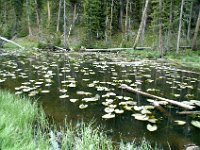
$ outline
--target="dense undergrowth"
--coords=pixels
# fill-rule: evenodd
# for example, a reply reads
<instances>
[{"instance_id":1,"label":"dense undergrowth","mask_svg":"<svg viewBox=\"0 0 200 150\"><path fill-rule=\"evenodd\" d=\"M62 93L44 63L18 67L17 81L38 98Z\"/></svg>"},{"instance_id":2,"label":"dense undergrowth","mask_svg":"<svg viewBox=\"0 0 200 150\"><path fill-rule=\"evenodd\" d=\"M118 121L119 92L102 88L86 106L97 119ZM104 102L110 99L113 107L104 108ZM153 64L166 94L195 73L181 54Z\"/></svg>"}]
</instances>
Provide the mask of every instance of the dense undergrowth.
<instances>
[{"instance_id":1,"label":"dense undergrowth","mask_svg":"<svg viewBox=\"0 0 200 150\"><path fill-rule=\"evenodd\" d=\"M190 49L180 49L180 50L179 54L176 54L176 49L175 51L176 43L176 36L172 36L171 40L172 43L169 43L166 47L171 47L168 51L165 47L166 53L163 57L168 60L173 61L182 65L188 66L194 68L199 68L200 66L200 51L193 51ZM153 49L137 50L128 50L119 54L126 58L127 58L127 60L143 59L147 58L148 59L158 59L162 56L160 56L160 52L156 46L158 41L158 40L155 35L152 34L147 32L142 45L141 46L141 41L138 46L146 47L150 47ZM128 47L132 47L133 43L134 37L133 35L129 35L129 38L125 39L124 40L125 36L123 33L117 33L112 36L110 40L108 39L107 41L103 40L95 40L91 41L92 45L91 49L92 48L101 48ZM45 43L41 43L38 39L37 37L33 36L32 37L28 36L28 37L14 39L16 40L14 41L28 49L32 49L33 47L38 48L44 48L44 47L48 48L49 44L52 45L57 45L57 42L61 47L63 46L61 40L59 44L56 39L61 36L53 36L55 40L49 39L51 40L46 39ZM77 27L77 29L73 31L70 37L69 42L69 47L78 52L82 46L83 48L84 46L84 32L81 27ZM4 46L5 49L9 49L12 51L14 48L18 48L9 43L5 43ZM180 42L181 45L185 45L188 41L184 41L184 39L183 38ZM200 39L196 42L200 43ZM197 45L200 46L199 44Z\"/></svg>"}]
</instances>

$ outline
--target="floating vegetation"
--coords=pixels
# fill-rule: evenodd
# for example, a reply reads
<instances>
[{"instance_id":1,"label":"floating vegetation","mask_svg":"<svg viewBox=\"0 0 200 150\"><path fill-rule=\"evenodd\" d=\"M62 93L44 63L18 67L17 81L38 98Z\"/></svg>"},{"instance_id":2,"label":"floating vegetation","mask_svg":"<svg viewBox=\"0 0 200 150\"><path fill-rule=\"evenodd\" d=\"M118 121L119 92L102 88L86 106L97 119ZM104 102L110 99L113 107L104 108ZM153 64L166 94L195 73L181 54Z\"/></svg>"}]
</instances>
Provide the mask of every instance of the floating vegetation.
<instances>
[{"instance_id":1,"label":"floating vegetation","mask_svg":"<svg viewBox=\"0 0 200 150\"><path fill-rule=\"evenodd\" d=\"M137 113L139 114L132 114L132 116L137 120L142 121L146 121L150 118L146 115L141 114Z\"/></svg>"},{"instance_id":2,"label":"floating vegetation","mask_svg":"<svg viewBox=\"0 0 200 150\"><path fill-rule=\"evenodd\" d=\"M123 114L124 112L124 110L120 109L116 109L113 111L117 114Z\"/></svg>"},{"instance_id":3,"label":"floating vegetation","mask_svg":"<svg viewBox=\"0 0 200 150\"><path fill-rule=\"evenodd\" d=\"M79 107L80 109L84 109L88 107L88 105L86 104L80 104Z\"/></svg>"},{"instance_id":4,"label":"floating vegetation","mask_svg":"<svg viewBox=\"0 0 200 150\"><path fill-rule=\"evenodd\" d=\"M154 132L159 128L165 130L164 125L177 125L175 129L167 128L171 131L177 130L192 120L191 124L199 129L199 114L196 115L200 108L200 80L199 75L181 72L180 67L169 63L149 61L137 63L137 62L118 63L114 62L107 63L103 58L99 57L96 63L96 55L103 56L100 54L95 54L93 57L89 55L83 54L75 63L63 57L63 55L55 54L55 56L48 56L49 60L45 58L45 55L34 58L31 62L26 60L28 58L21 58L22 62L15 58L11 61L2 61L0 65L1 68L0 73L0 86L3 88L10 88L17 94L23 94L32 97L36 96L42 101L47 99L46 104L52 106L56 113L59 112L66 113L65 115L75 114L71 117L75 120L86 117L88 121L93 117L102 124L106 121L103 119L109 119L117 117L115 120L110 120L111 125L116 122L116 126L111 127L115 133L115 127L128 131L123 135L135 133L131 131L137 129L142 133L143 129L137 128L137 124L142 127L146 127L148 131ZM196 107L184 115L188 116L183 118L183 114L175 112L181 112L178 106L171 106L170 102L159 100L153 97L149 98L138 93L134 94L118 88L122 84L126 84L134 89L150 93L153 95L168 99L171 99L180 103ZM193 132L193 128L187 132ZM131 126L135 127L130 131ZM87 110L82 111L78 109L84 109ZM86 109L88 106L92 109ZM172 116L172 121L166 122L171 119ZM64 101L58 100L63 99Z\"/></svg>"},{"instance_id":5,"label":"floating vegetation","mask_svg":"<svg viewBox=\"0 0 200 150\"><path fill-rule=\"evenodd\" d=\"M200 128L200 121L198 121L192 120L191 123L194 127Z\"/></svg>"},{"instance_id":6,"label":"floating vegetation","mask_svg":"<svg viewBox=\"0 0 200 150\"><path fill-rule=\"evenodd\" d=\"M2 83L6 81L6 79L0 79L0 83Z\"/></svg>"},{"instance_id":7,"label":"floating vegetation","mask_svg":"<svg viewBox=\"0 0 200 150\"><path fill-rule=\"evenodd\" d=\"M76 84L75 83L71 83L68 85L67 86L71 88L75 88L76 86Z\"/></svg>"},{"instance_id":8,"label":"floating vegetation","mask_svg":"<svg viewBox=\"0 0 200 150\"><path fill-rule=\"evenodd\" d=\"M75 92L78 94L76 95L83 95L88 96L93 94L89 92L80 91Z\"/></svg>"},{"instance_id":9,"label":"floating vegetation","mask_svg":"<svg viewBox=\"0 0 200 150\"><path fill-rule=\"evenodd\" d=\"M70 96L65 94L58 97L61 99L64 99L69 97Z\"/></svg>"},{"instance_id":10,"label":"floating vegetation","mask_svg":"<svg viewBox=\"0 0 200 150\"><path fill-rule=\"evenodd\" d=\"M157 125L153 124L154 125L148 124L147 126L147 130L149 130L151 132L156 131L158 129Z\"/></svg>"},{"instance_id":11,"label":"floating vegetation","mask_svg":"<svg viewBox=\"0 0 200 150\"><path fill-rule=\"evenodd\" d=\"M93 102L98 101L98 98L94 97L90 97L92 98L83 98L82 101L89 102Z\"/></svg>"},{"instance_id":12,"label":"floating vegetation","mask_svg":"<svg viewBox=\"0 0 200 150\"><path fill-rule=\"evenodd\" d=\"M178 124L176 125L185 125L187 123L185 121L179 120L175 120L174 122Z\"/></svg>"},{"instance_id":13,"label":"floating vegetation","mask_svg":"<svg viewBox=\"0 0 200 150\"><path fill-rule=\"evenodd\" d=\"M50 93L50 90L42 90L41 93L48 94L46 93Z\"/></svg>"},{"instance_id":14,"label":"floating vegetation","mask_svg":"<svg viewBox=\"0 0 200 150\"><path fill-rule=\"evenodd\" d=\"M75 103L80 99L70 99L70 102Z\"/></svg>"},{"instance_id":15,"label":"floating vegetation","mask_svg":"<svg viewBox=\"0 0 200 150\"><path fill-rule=\"evenodd\" d=\"M108 113L108 114L103 115L102 118L104 119L108 119L115 118L115 114Z\"/></svg>"}]
</instances>

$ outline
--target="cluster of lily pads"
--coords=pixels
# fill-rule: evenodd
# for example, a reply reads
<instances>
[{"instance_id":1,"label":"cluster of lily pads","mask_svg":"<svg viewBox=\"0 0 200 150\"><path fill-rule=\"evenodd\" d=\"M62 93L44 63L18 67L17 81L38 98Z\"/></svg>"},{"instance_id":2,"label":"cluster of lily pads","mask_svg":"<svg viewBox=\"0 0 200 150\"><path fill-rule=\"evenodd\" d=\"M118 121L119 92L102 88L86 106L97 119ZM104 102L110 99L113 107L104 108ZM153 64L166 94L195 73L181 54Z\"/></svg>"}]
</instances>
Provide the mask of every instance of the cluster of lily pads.
<instances>
[{"instance_id":1,"label":"cluster of lily pads","mask_svg":"<svg viewBox=\"0 0 200 150\"><path fill-rule=\"evenodd\" d=\"M185 72L170 64L153 62L132 63L128 64L118 63L97 62L87 63L80 59L73 63L70 63L67 55L62 57L58 57L57 61L53 60L45 61L38 58L21 60L19 61L14 59L12 60L2 62L0 66L2 68L0 71L0 85L4 83L8 78L17 81L18 86L15 87L15 94L20 94L25 93L29 96L33 96L47 94L57 91L59 95L58 99L68 100L72 103L76 103L80 109L86 109L94 104L99 105L104 108L103 110L102 119L111 119L119 117L121 115L129 113L136 120L147 122L147 129L150 131L156 131L158 127L157 123L162 120L156 117L157 108L152 104L156 102L166 109L169 105L167 102L148 99L144 102L138 99L139 95L136 95L120 91L118 88L121 84L126 84L131 87L153 94L177 100L196 107L196 111L200 109L200 101L198 100L200 97L200 81L199 74ZM190 122L193 126L200 128L199 116ZM182 125L186 124L186 121L182 120L174 120L175 124ZM74 97L70 95L72 91L77 95ZM53 84L57 86L55 90Z\"/></svg>"}]
</instances>

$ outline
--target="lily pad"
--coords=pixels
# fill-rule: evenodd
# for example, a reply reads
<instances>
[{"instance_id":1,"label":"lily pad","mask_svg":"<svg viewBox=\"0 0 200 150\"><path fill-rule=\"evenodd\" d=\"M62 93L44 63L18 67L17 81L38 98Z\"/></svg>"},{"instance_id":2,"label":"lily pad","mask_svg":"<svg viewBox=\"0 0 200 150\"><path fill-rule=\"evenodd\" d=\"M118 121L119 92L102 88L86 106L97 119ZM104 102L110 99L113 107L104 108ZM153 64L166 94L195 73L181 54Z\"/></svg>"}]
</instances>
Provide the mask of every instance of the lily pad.
<instances>
[{"instance_id":1,"label":"lily pad","mask_svg":"<svg viewBox=\"0 0 200 150\"><path fill-rule=\"evenodd\" d=\"M84 95L89 96L87 95L92 95L92 93L83 91L77 91L77 95Z\"/></svg>"},{"instance_id":2,"label":"lily pad","mask_svg":"<svg viewBox=\"0 0 200 150\"><path fill-rule=\"evenodd\" d=\"M115 118L115 114L108 113L108 114L103 115L102 118L104 119L108 119Z\"/></svg>"},{"instance_id":3,"label":"lily pad","mask_svg":"<svg viewBox=\"0 0 200 150\"><path fill-rule=\"evenodd\" d=\"M107 113L110 113L114 112L114 108L107 107L103 110Z\"/></svg>"},{"instance_id":4,"label":"lily pad","mask_svg":"<svg viewBox=\"0 0 200 150\"><path fill-rule=\"evenodd\" d=\"M124 110L116 109L113 111L117 114L121 114L124 113Z\"/></svg>"},{"instance_id":5,"label":"lily pad","mask_svg":"<svg viewBox=\"0 0 200 150\"><path fill-rule=\"evenodd\" d=\"M90 97L92 98L83 98L82 101L89 102L93 102L98 101L98 98L94 97Z\"/></svg>"},{"instance_id":6,"label":"lily pad","mask_svg":"<svg viewBox=\"0 0 200 150\"><path fill-rule=\"evenodd\" d=\"M185 121L179 120L175 120L174 122L178 124L176 125L185 125L187 123Z\"/></svg>"},{"instance_id":7,"label":"lily pad","mask_svg":"<svg viewBox=\"0 0 200 150\"><path fill-rule=\"evenodd\" d=\"M133 117L137 120L144 121L146 121L150 118L146 115L140 114L132 114Z\"/></svg>"},{"instance_id":8,"label":"lily pad","mask_svg":"<svg viewBox=\"0 0 200 150\"><path fill-rule=\"evenodd\" d=\"M43 90L40 92L45 94L47 93L50 93L50 90Z\"/></svg>"},{"instance_id":9,"label":"lily pad","mask_svg":"<svg viewBox=\"0 0 200 150\"><path fill-rule=\"evenodd\" d=\"M65 94L58 97L61 99L64 99L69 97L70 96Z\"/></svg>"},{"instance_id":10,"label":"lily pad","mask_svg":"<svg viewBox=\"0 0 200 150\"><path fill-rule=\"evenodd\" d=\"M192 120L191 123L194 127L200 128L200 121L198 121Z\"/></svg>"},{"instance_id":11,"label":"lily pad","mask_svg":"<svg viewBox=\"0 0 200 150\"><path fill-rule=\"evenodd\" d=\"M70 102L74 103L78 101L78 99L70 99Z\"/></svg>"},{"instance_id":12,"label":"lily pad","mask_svg":"<svg viewBox=\"0 0 200 150\"><path fill-rule=\"evenodd\" d=\"M86 104L80 104L79 107L80 109L84 109L88 107L88 105Z\"/></svg>"},{"instance_id":13,"label":"lily pad","mask_svg":"<svg viewBox=\"0 0 200 150\"><path fill-rule=\"evenodd\" d=\"M149 124L148 123L147 128L150 132L156 131L158 127L156 127L158 126L154 124L154 125Z\"/></svg>"}]
</instances>

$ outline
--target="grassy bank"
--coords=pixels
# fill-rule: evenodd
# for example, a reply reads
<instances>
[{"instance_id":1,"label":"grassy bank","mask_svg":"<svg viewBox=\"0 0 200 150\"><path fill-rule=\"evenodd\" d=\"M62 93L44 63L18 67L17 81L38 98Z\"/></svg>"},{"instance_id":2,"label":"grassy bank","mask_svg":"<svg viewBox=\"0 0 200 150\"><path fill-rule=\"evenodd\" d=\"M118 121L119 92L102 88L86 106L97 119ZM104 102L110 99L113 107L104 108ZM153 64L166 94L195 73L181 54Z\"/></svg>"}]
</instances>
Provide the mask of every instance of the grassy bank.
<instances>
[{"instance_id":1,"label":"grassy bank","mask_svg":"<svg viewBox=\"0 0 200 150\"><path fill-rule=\"evenodd\" d=\"M48 149L48 142L46 139L46 135L42 135L40 128L34 129L34 125L33 123L37 121L42 124L45 124L45 120L43 115L40 113L39 109L36 104L32 104L30 100L26 98L21 98L13 95L7 92L2 92L1 90L0 95L0 145L0 149L5 150L20 150L29 150L44 149Z\"/></svg>"},{"instance_id":2,"label":"grassy bank","mask_svg":"<svg viewBox=\"0 0 200 150\"><path fill-rule=\"evenodd\" d=\"M80 150L110 150L119 149L123 150L128 148L129 149L137 149L146 150L155 149L157 148L152 148L150 144L144 139L138 146L134 142L126 144L122 142L116 147L113 143L111 139L107 137L103 131L99 128L94 128L90 125L85 125L84 123L79 126L74 128L66 122L65 127L61 132L54 131L47 133L42 131L42 126L46 126L47 122L46 121L45 116L42 112L38 107L36 103L33 103L29 100L31 99L23 98L10 94L9 92L1 91L0 94L0 149L5 150L37 150L35 149L43 150L50 149L50 147L56 149L56 148L61 149L58 147L62 146L61 150L62 149L66 149L71 150L75 149Z\"/></svg>"}]
</instances>

